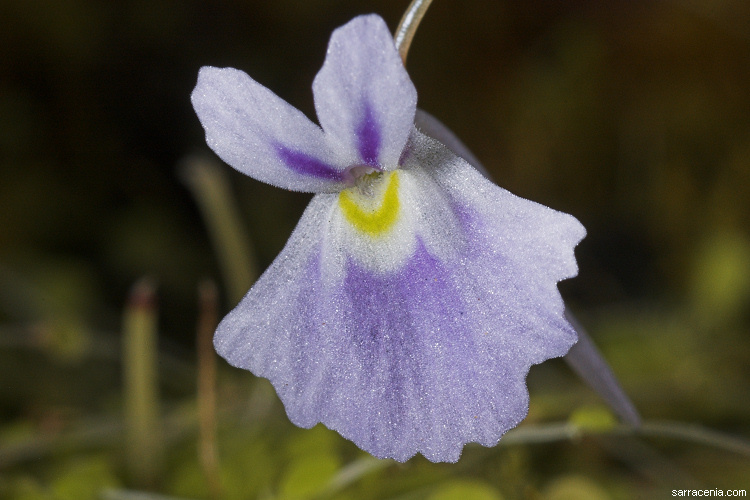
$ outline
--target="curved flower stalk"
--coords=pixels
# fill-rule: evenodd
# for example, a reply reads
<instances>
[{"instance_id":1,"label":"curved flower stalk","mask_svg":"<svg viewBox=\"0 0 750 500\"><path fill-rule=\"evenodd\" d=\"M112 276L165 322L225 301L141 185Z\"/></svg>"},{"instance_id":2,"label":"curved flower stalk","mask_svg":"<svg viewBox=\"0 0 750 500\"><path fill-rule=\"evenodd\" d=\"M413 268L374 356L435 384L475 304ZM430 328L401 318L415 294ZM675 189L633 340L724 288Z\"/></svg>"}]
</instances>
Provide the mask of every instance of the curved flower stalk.
<instances>
[{"instance_id":1,"label":"curved flower stalk","mask_svg":"<svg viewBox=\"0 0 750 500\"><path fill-rule=\"evenodd\" d=\"M375 456L403 461L420 452L431 461L455 462L468 441L490 446L528 414L528 392L524 381L531 365L565 354L576 341L576 333L566 319L556 283L577 273L573 249L586 233L576 218L515 196L488 181L466 161L415 128L416 94L382 18L373 15L357 17L332 33L325 61L312 86L319 126L245 74L235 69L202 68L191 99L213 150L230 165L251 177L283 188L316 193L284 249L240 303L219 325L214 341L217 351L233 365L270 379L284 403L289 418L298 426L311 427L321 422Z\"/></svg>"}]
</instances>

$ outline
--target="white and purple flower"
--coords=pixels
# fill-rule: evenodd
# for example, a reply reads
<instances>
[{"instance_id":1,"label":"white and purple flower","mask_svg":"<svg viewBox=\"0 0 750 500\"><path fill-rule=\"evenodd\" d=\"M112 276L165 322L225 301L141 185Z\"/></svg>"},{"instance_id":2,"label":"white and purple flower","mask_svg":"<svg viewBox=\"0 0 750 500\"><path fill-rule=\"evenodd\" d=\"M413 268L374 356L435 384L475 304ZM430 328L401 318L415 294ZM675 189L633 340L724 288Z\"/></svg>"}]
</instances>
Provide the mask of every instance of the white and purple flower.
<instances>
[{"instance_id":1,"label":"white and purple flower","mask_svg":"<svg viewBox=\"0 0 750 500\"><path fill-rule=\"evenodd\" d=\"M576 341L576 333L565 318L557 282L578 273L573 250L586 231L574 217L515 196L490 182L443 144L414 128L417 96L382 18L371 15L356 18L333 32L325 61L312 86L319 126L240 70L203 67L191 99L213 150L232 167L256 179L287 189L316 193L282 252L238 305L219 325L215 338L216 350L231 364L271 380L295 425L309 428L320 422L374 455L404 461L419 452L432 461L457 461L466 442L495 445L502 434L519 423L529 410L525 379L531 365L565 354Z\"/></svg>"}]
</instances>

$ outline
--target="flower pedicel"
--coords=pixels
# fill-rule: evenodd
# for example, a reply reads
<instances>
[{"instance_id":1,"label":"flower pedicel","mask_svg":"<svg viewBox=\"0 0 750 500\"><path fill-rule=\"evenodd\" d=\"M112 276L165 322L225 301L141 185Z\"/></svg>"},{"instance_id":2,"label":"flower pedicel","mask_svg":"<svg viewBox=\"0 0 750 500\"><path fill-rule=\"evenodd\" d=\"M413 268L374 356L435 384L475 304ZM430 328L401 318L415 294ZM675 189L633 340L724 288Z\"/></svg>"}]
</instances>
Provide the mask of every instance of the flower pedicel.
<instances>
[{"instance_id":1,"label":"flower pedicel","mask_svg":"<svg viewBox=\"0 0 750 500\"><path fill-rule=\"evenodd\" d=\"M576 333L567 321L556 283L577 273L573 249L586 233L576 218L515 196L492 183L446 147L414 127L417 96L383 20L375 15L360 16L333 32L324 63L312 86L319 126L240 70L203 67L191 98L212 149L228 164L251 177L285 189L316 193L282 252L216 331L215 348L229 363L271 380L293 424L308 428L321 422L373 455L404 461L419 452L432 461L456 462L468 441L491 446L528 414L528 393L525 381L530 366L565 354L576 341Z\"/></svg>"}]
</instances>

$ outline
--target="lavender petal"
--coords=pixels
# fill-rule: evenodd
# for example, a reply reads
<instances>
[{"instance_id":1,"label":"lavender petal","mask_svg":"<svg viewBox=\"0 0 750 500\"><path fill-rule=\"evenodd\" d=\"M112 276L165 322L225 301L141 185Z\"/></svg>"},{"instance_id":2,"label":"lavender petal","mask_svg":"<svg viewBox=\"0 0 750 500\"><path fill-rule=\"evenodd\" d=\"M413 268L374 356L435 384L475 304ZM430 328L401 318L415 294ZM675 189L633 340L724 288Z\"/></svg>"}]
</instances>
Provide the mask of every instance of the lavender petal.
<instances>
[{"instance_id":1,"label":"lavender petal","mask_svg":"<svg viewBox=\"0 0 750 500\"><path fill-rule=\"evenodd\" d=\"M237 170L256 179L285 189L310 192L328 192L340 189L342 183L333 171L343 171L348 165L338 150L332 147L321 128L312 122L301 112L284 101L241 71L231 68L203 67L200 71L197 84L191 96L193 105L206 132L207 143L221 159ZM284 159L306 158L315 159L315 163L294 161L289 165Z\"/></svg>"},{"instance_id":2,"label":"lavender petal","mask_svg":"<svg viewBox=\"0 0 750 500\"><path fill-rule=\"evenodd\" d=\"M374 15L358 16L345 25L335 30L331 37L325 61L313 84L315 107L320 124L331 139L345 148L352 164L361 163L377 167L381 170L392 170L398 167L398 161L413 126L416 106L416 91L396 50L391 34L381 17Z\"/></svg>"}]
</instances>

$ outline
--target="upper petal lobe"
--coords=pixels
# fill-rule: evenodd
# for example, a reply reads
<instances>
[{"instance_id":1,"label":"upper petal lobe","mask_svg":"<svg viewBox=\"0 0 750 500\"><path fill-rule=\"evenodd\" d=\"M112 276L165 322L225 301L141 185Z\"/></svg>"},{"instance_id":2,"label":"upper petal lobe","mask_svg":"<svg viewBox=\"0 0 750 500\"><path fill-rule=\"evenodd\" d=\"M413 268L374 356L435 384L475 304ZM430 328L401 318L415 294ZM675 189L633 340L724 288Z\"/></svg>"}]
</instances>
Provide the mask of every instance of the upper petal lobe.
<instances>
[{"instance_id":1,"label":"upper petal lobe","mask_svg":"<svg viewBox=\"0 0 750 500\"><path fill-rule=\"evenodd\" d=\"M298 110L255 81L243 72L232 68L203 67L200 71L197 84L191 97L195 109L206 132L207 143L223 160L236 169L256 179L285 189L309 192L334 191L341 188L346 180L344 170L347 166L338 151L326 140L324 132Z\"/></svg>"},{"instance_id":2,"label":"upper petal lobe","mask_svg":"<svg viewBox=\"0 0 750 500\"><path fill-rule=\"evenodd\" d=\"M413 126L416 106L416 91L401 61L388 28L378 15L359 16L333 32L331 37L325 61L313 84L316 111L322 127L331 138L347 149L351 163L370 165L385 170L397 168L399 158Z\"/></svg>"}]
</instances>

